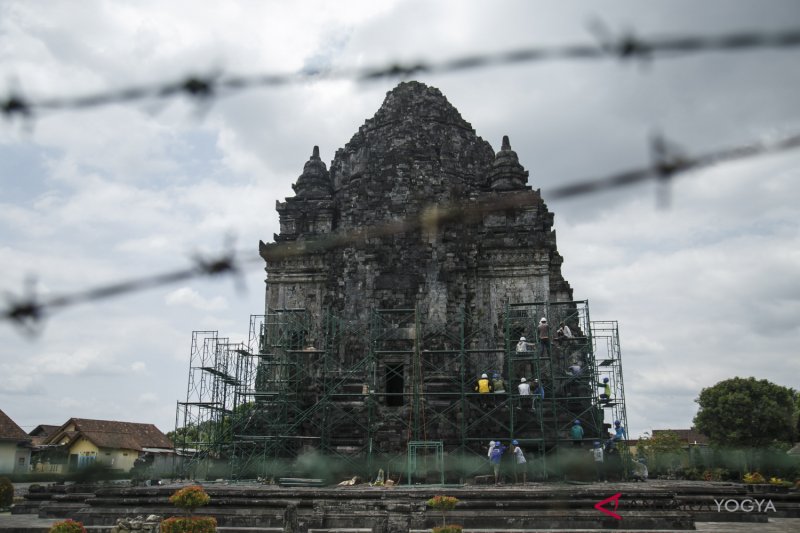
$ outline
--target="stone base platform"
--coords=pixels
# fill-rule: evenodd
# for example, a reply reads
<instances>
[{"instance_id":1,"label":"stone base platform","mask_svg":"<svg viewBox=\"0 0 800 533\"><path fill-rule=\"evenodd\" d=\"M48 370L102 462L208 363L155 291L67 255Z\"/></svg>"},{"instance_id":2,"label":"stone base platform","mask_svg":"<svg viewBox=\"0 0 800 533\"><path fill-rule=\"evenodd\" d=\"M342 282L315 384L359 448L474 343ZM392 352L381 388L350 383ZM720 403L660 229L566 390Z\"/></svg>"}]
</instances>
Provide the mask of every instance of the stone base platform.
<instances>
[{"instance_id":1,"label":"stone base platform","mask_svg":"<svg viewBox=\"0 0 800 533\"><path fill-rule=\"evenodd\" d=\"M370 487L366 485L322 488L284 487L243 483L202 483L213 500L196 514L217 517L220 533L247 533L348 531L355 533L426 531L442 522L440 513L426 507L425 501L434 495L444 494L460 498L459 506L448 514L447 522L465 525L465 531L497 532L572 531L693 531L701 521L748 525L750 531L765 531L769 518L800 517L800 494L752 494L742 484L697 482L655 481L644 483L598 483L575 485L564 483L536 483L524 485L436 487L420 486ZM30 496L14 513L33 513L40 518L71 518L81 521L92 530L106 533L118 518L153 514L168 516L179 514L168 502L168 496L185 483L155 487L109 487L87 492L85 488L58 488L55 493L41 492ZM622 519L618 520L595 509L594 504L620 492L618 512ZM0 524L1 533L10 533Z\"/></svg>"}]
</instances>

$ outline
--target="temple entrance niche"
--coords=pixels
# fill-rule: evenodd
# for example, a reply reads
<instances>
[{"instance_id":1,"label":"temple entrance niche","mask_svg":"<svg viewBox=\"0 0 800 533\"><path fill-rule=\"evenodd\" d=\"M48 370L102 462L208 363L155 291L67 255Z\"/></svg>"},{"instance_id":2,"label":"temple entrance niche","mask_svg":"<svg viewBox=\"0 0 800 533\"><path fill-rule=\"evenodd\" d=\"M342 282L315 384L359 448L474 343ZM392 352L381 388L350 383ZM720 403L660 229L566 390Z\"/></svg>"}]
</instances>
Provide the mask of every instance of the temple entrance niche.
<instances>
[{"instance_id":1,"label":"temple entrance niche","mask_svg":"<svg viewBox=\"0 0 800 533\"><path fill-rule=\"evenodd\" d=\"M385 365L385 402L387 407L400 407L405 404L404 395L404 384L405 380L404 371L404 362L387 362Z\"/></svg>"}]
</instances>

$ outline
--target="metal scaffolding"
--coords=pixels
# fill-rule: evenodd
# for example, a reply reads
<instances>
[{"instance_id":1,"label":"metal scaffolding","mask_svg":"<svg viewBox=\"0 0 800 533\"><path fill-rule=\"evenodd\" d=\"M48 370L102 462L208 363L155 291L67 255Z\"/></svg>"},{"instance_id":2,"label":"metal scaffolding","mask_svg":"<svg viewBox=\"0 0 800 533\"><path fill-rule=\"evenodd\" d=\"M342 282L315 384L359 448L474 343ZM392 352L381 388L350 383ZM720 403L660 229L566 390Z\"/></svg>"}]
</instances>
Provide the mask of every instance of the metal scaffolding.
<instances>
[{"instance_id":1,"label":"metal scaffolding","mask_svg":"<svg viewBox=\"0 0 800 533\"><path fill-rule=\"evenodd\" d=\"M181 476L196 477L209 474L210 459L218 459L223 456L225 447L232 440L229 421L235 406L234 391L239 383L237 378L238 352L244 348L242 344L230 343L228 338L219 337L217 331L193 331L190 353L190 359L186 401L176 403L176 451L183 458L179 468Z\"/></svg>"},{"instance_id":2,"label":"metal scaffolding","mask_svg":"<svg viewBox=\"0 0 800 533\"><path fill-rule=\"evenodd\" d=\"M533 433L533 438L517 439L535 449L542 478L562 472L560 468L553 470L547 467L550 459L557 459L573 444L568 432L576 420L584 428L584 439L590 441L602 435L602 412L599 408L594 382L596 363L593 350L588 301L568 301L564 302L541 302L510 305L507 310L505 335L509 365L509 380L513 383L522 377L532 378L542 386L543 398L536 394L536 385L531 385L532 393L542 407L536 409L532 420L512 418L512 433ZM571 336L557 336L557 329L563 324L569 328ZM545 329L548 336L540 335L541 320L546 319ZM575 374L567 370L576 363L581 370ZM522 337L526 337L525 346L518 340ZM538 431L523 431L535 427Z\"/></svg>"},{"instance_id":3,"label":"metal scaffolding","mask_svg":"<svg viewBox=\"0 0 800 533\"><path fill-rule=\"evenodd\" d=\"M618 321L592 321L591 326L593 341L593 346L597 362L595 375L598 387L602 385L604 378L609 378L610 393L609 397L598 402L604 416L604 437L608 431L614 432L613 423L618 420L627 433L628 428L624 388ZM621 457L623 466L626 470L626 476L630 457L628 447L621 443L616 447Z\"/></svg>"},{"instance_id":4,"label":"metal scaffolding","mask_svg":"<svg viewBox=\"0 0 800 533\"><path fill-rule=\"evenodd\" d=\"M251 317L248 344L233 345L213 332L193 332L188 401L179 403L176 425L207 425L209 438L185 443L184 449L194 448L196 458L212 457L227 461L230 478L277 478L302 469L321 457L326 473L356 472L370 478L382 467L387 477L428 471L414 482L461 481L486 469L486 443L490 440L519 440L533 468L532 478L545 479L556 474L559 457L572 443L568 431L575 420L581 420L587 442L605 436L604 415L626 423L617 322L590 322L588 301L518 303L504 308L498 325L462 310L454 324L424 316L418 309L377 309L370 312L368 320L345 320L331 312L315 318L303 309L279 309ZM480 374L503 376L506 393L479 394L475 387ZM521 397L516 389L521 377L542 385L545 398ZM596 383L607 374L612 381L613 401L600 401ZM550 322L550 343L541 342L538 325L543 316ZM555 338L555 329L562 321L572 330L572 337ZM582 368L578 375L566 371L575 362ZM529 340L522 350L517 345L521 335Z\"/></svg>"}]
</instances>

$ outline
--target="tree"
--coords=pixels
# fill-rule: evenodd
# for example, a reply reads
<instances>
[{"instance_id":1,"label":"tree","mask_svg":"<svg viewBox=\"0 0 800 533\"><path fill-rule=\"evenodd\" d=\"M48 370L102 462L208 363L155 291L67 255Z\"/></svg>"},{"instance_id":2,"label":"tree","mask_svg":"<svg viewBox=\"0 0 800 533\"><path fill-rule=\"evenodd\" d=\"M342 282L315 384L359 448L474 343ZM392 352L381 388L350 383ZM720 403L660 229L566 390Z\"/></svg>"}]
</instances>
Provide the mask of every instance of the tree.
<instances>
[{"instance_id":1,"label":"tree","mask_svg":"<svg viewBox=\"0 0 800 533\"><path fill-rule=\"evenodd\" d=\"M682 452L684 445L679 436L675 433L671 431L661 431L659 434L651 437L647 434L640 439L637 445L641 452L647 455L672 454L676 454Z\"/></svg>"},{"instance_id":2,"label":"tree","mask_svg":"<svg viewBox=\"0 0 800 533\"><path fill-rule=\"evenodd\" d=\"M224 416L217 420L207 420L197 423L190 423L166 434L174 446L184 446L193 447L203 444L210 444L229 443L232 439L231 431L233 427L240 428L246 426L249 419L253 418L256 407L253 401L237 406L232 413Z\"/></svg>"},{"instance_id":3,"label":"tree","mask_svg":"<svg viewBox=\"0 0 800 533\"><path fill-rule=\"evenodd\" d=\"M638 453L641 457L645 457L649 462L649 468L654 473L677 468L685 457L684 444L676 433L669 431L664 431L651 437L648 433L638 440L637 447Z\"/></svg>"},{"instance_id":4,"label":"tree","mask_svg":"<svg viewBox=\"0 0 800 533\"><path fill-rule=\"evenodd\" d=\"M794 421L795 403L795 391L768 381L736 377L718 383L711 387L703 389L696 401L699 405L699 410L694 419L694 424L700 432L708 436L712 444L730 447L762 447L778 442L792 442L796 434Z\"/></svg>"}]
</instances>

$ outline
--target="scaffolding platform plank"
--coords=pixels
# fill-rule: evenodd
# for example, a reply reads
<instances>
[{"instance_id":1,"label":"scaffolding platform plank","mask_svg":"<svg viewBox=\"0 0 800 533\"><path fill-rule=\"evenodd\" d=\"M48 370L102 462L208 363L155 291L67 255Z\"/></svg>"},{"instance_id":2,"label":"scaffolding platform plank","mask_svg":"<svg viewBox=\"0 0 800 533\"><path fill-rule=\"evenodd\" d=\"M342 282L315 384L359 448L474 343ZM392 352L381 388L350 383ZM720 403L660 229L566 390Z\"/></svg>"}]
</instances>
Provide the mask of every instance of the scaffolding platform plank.
<instances>
[{"instance_id":1,"label":"scaffolding platform plank","mask_svg":"<svg viewBox=\"0 0 800 533\"><path fill-rule=\"evenodd\" d=\"M220 371L213 367L204 366L199 368L203 369L202 370L218 377L227 384L232 385L240 385L239 381L234 377L221 371Z\"/></svg>"}]
</instances>

